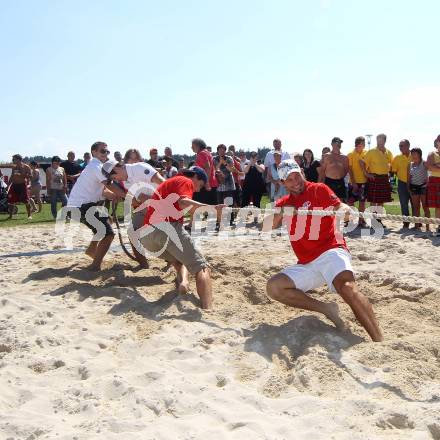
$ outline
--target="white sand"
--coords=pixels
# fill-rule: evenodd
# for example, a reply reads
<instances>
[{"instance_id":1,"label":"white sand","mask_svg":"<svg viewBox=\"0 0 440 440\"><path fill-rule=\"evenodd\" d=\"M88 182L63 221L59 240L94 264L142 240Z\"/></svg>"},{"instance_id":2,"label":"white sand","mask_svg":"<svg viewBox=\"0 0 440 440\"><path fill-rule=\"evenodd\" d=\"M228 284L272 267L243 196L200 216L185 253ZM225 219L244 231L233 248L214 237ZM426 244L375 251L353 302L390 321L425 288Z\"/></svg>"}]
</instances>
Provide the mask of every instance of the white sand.
<instances>
[{"instance_id":1,"label":"white sand","mask_svg":"<svg viewBox=\"0 0 440 440\"><path fill-rule=\"evenodd\" d=\"M325 300L338 300L344 318L349 321L354 335L344 337L321 316L288 308L268 300L264 293L267 278L295 261L285 236L269 242L240 238L229 240L205 239L200 245L214 268L214 312L201 312L196 296L178 297L173 290L174 275L161 260L153 260L149 270L131 271L132 263L117 249L108 254L103 272L96 276L80 268L89 262L81 252L0 258L0 439L308 439L440 439L440 360L439 239L428 239L391 232L379 241L348 239L360 285L372 301L385 336L385 342L374 345L355 321L351 311L324 288L315 293ZM59 248L63 245L53 239L52 228L35 226L0 230L1 254ZM84 232L81 244L90 236Z\"/></svg>"}]
</instances>

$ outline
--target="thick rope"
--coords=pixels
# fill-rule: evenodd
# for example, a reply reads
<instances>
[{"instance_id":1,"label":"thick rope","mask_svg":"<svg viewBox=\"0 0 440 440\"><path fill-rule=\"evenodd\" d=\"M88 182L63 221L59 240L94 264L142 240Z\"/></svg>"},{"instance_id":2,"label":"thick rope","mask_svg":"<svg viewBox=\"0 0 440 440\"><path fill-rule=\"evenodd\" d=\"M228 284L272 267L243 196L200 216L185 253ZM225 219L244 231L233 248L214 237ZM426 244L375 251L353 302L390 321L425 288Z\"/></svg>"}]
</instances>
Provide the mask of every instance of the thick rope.
<instances>
[{"instance_id":1,"label":"thick rope","mask_svg":"<svg viewBox=\"0 0 440 440\"><path fill-rule=\"evenodd\" d=\"M112 203L112 217L117 227L118 235L121 246L124 252L128 257L134 261L137 261L136 257L129 252L125 245L124 245L122 236L119 222L117 217L116 208L116 204L113 200Z\"/></svg>"},{"instance_id":2,"label":"thick rope","mask_svg":"<svg viewBox=\"0 0 440 440\"><path fill-rule=\"evenodd\" d=\"M229 207L223 208L227 211L240 212L240 210L249 211L249 214L255 213L259 215L281 214L285 213L287 215L303 215L326 216L338 216L343 217L346 215L346 211L342 210L337 211L329 210L321 210L315 209L311 210L301 209L298 210L292 207L288 210L278 209L263 209L251 206L241 208L233 208ZM419 217L389 214L385 213L361 212L353 211L351 215L356 216L360 218L367 219L390 220L411 223L440 225L440 218L435 218Z\"/></svg>"}]
</instances>

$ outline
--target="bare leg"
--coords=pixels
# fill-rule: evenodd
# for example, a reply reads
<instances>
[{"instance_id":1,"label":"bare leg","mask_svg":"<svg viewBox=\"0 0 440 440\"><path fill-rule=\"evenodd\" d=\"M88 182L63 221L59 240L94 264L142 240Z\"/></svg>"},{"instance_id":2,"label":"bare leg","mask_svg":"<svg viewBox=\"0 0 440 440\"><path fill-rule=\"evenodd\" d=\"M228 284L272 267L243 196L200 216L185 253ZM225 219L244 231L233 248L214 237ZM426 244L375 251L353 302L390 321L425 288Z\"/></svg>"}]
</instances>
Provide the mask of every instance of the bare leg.
<instances>
[{"instance_id":1,"label":"bare leg","mask_svg":"<svg viewBox=\"0 0 440 440\"><path fill-rule=\"evenodd\" d=\"M365 201L360 201L359 204L359 212L363 213L365 210ZM365 226L366 224L365 220L364 218L360 218L359 221L359 225L361 226Z\"/></svg>"},{"instance_id":2,"label":"bare leg","mask_svg":"<svg viewBox=\"0 0 440 440\"><path fill-rule=\"evenodd\" d=\"M41 197L39 194L37 198L36 196L36 200L35 200L38 206L38 213L40 213L42 209L42 204Z\"/></svg>"},{"instance_id":3,"label":"bare leg","mask_svg":"<svg viewBox=\"0 0 440 440\"><path fill-rule=\"evenodd\" d=\"M188 272L186 267L182 264L178 262L173 262L175 263L172 263L177 273L176 275L176 279L177 289L180 294L185 294L187 293L189 289L189 285Z\"/></svg>"},{"instance_id":4,"label":"bare leg","mask_svg":"<svg viewBox=\"0 0 440 440\"><path fill-rule=\"evenodd\" d=\"M31 206L29 202L27 203L25 203L25 205L28 217L31 217Z\"/></svg>"},{"instance_id":5,"label":"bare leg","mask_svg":"<svg viewBox=\"0 0 440 440\"><path fill-rule=\"evenodd\" d=\"M201 301L201 305L202 309L208 309L212 308L212 284L211 279L210 272L208 268L204 268L196 274L196 284L197 292L199 296Z\"/></svg>"},{"instance_id":6,"label":"bare leg","mask_svg":"<svg viewBox=\"0 0 440 440\"><path fill-rule=\"evenodd\" d=\"M32 212L36 212L37 210L34 199L33 198L29 198L29 202L30 206Z\"/></svg>"},{"instance_id":7,"label":"bare leg","mask_svg":"<svg viewBox=\"0 0 440 440\"><path fill-rule=\"evenodd\" d=\"M94 259L96 251L98 245L98 241L91 241L91 242L85 252L86 255L93 259Z\"/></svg>"},{"instance_id":8,"label":"bare leg","mask_svg":"<svg viewBox=\"0 0 440 440\"><path fill-rule=\"evenodd\" d=\"M89 270L93 270L97 271L101 269L101 265L102 261L108 250L114 238L114 236L112 235L108 235L98 242L96 249L95 255L93 259L93 263L89 266Z\"/></svg>"},{"instance_id":9,"label":"bare leg","mask_svg":"<svg viewBox=\"0 0 440 440\"><path fill-rule=\"evenodd\" d=\"M412 195L411 198L412 202L412 206L413 216L418 217L420 216L420 196L418 195ZM415 226L416 229L420 229L422 224L416 223Z\"/></svg>"},{"instance_id":10,"label":"bare leg","mask_svg":"<svg viewBox=\"0 0 440 440\"><path fill-rule=\"evenodd\" d=\"M336 303L325 303L315 299L307 295L301 290L297 289L294 283L289 277L284 274L279 273L268 280L266 288L268 296L275 300L292 307L300 308L305 310L314 311L322 314L334 323L337 328L344 329L345 325L339 315L339 310Z\"/></svg>"},{"instance_id":11,"label":"bare leg","mask_svg":"<svg viewBox=\"0 0 440 440\"><path fill-rule=\"evenodd\" d=\"M334 278L333 284L337 291L343 299L351 308L355 316L370 336L373 341L378 342L382 341L383 337L375 316L372 306L366 297L358 291L352 272L348 271L343 271Z\"/></svg>"}]
</instances>

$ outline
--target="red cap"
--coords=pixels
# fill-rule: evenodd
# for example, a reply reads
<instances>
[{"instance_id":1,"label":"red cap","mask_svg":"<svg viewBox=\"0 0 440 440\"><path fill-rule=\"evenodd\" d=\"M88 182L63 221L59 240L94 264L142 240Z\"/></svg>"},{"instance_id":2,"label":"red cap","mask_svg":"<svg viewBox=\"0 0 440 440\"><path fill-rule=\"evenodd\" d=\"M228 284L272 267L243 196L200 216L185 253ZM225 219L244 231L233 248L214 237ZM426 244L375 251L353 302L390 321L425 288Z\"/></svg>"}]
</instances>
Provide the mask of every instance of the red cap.
<instances>
[{"instance_id":1,"label":"red cap","mask_svg":"<svg viewBox=\"0 0 440 440\"><path fill-rule=\"evenodd\" d=\"M153 153L158 153L158 150L156 148L152 148L151 150L150 148L150 155Z\"/></svg>"}]
</instances>

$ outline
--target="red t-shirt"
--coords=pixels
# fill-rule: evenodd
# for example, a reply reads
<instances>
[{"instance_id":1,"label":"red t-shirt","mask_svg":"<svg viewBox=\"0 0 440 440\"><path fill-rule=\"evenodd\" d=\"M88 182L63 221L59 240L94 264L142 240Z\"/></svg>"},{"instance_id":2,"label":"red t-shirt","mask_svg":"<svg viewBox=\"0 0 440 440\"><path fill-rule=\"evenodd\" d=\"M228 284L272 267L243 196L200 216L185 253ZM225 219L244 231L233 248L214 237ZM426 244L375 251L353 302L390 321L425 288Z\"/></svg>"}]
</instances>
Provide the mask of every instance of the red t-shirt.
<instances>
[{"instance_id":1,"label":"red t-shirt","mask_svg":"<svg viewBox=\"0 0 440 440\"><path fill-rule=\"evenodd\" d=\"M240 181L238 172L234 172L232 173L233 175L234 181L236 185L236 188L238 185L239 187L241 182ZM240 161L233 157L233 160L234 166L236 169L241 171L241 165Z\"/></svg>"},{"instance_id":2,"label":"red t-shirt","mask_svg":"<svg viewBox=\"0 0 440 440\"><path fill-rule=\"evenodd\" d=\"M150 200L150 205L147 210L145 217L144 224L149 225L160 223L164 221L171 222L178 222L183 223L184 215L178 204L178 201L183 198L192 198L195 189L193 181L188 177L181 175L177 175L165 181L158 186L153 196Z\"/></svg>"},{"instance_id":3,"label":"red t-shirt","mask_svg":"<svg viewBox=\"0 0 440 440\"><path fill-rule=\"evenodd\" d=\"M207 163L210 165L210 169L208 177L209 179L209 185L211 188L215 188L219 185L215 176L215 168L212 155L208 150L204 149L198 152L196 158L195 162L195 166L198 166L206 171L205 166Z\"/></svg>"},{"instance_id":4,"label":"red t-shirt","mask_svg":"<svg viewBox=\"0 0 440 440\"><path fill-rule=\"evenodd\" d=\"M340 247L347 249L346 243L341 232L336 231L336 220L335 216L327 216L323 217L308 215L294 216L292 218L290 230L290 239L292 248L298 259L298 264L307 264L319 257L324 252L331 249ZM336 206L341 203L338 197L334 194L332 190L322 183L306 182L303 193L296 195L289 194L279 199L276 203L275 207L286 207L291 206L296 208L313 209L323 209Z\"/></svg>"}]
</instances>

